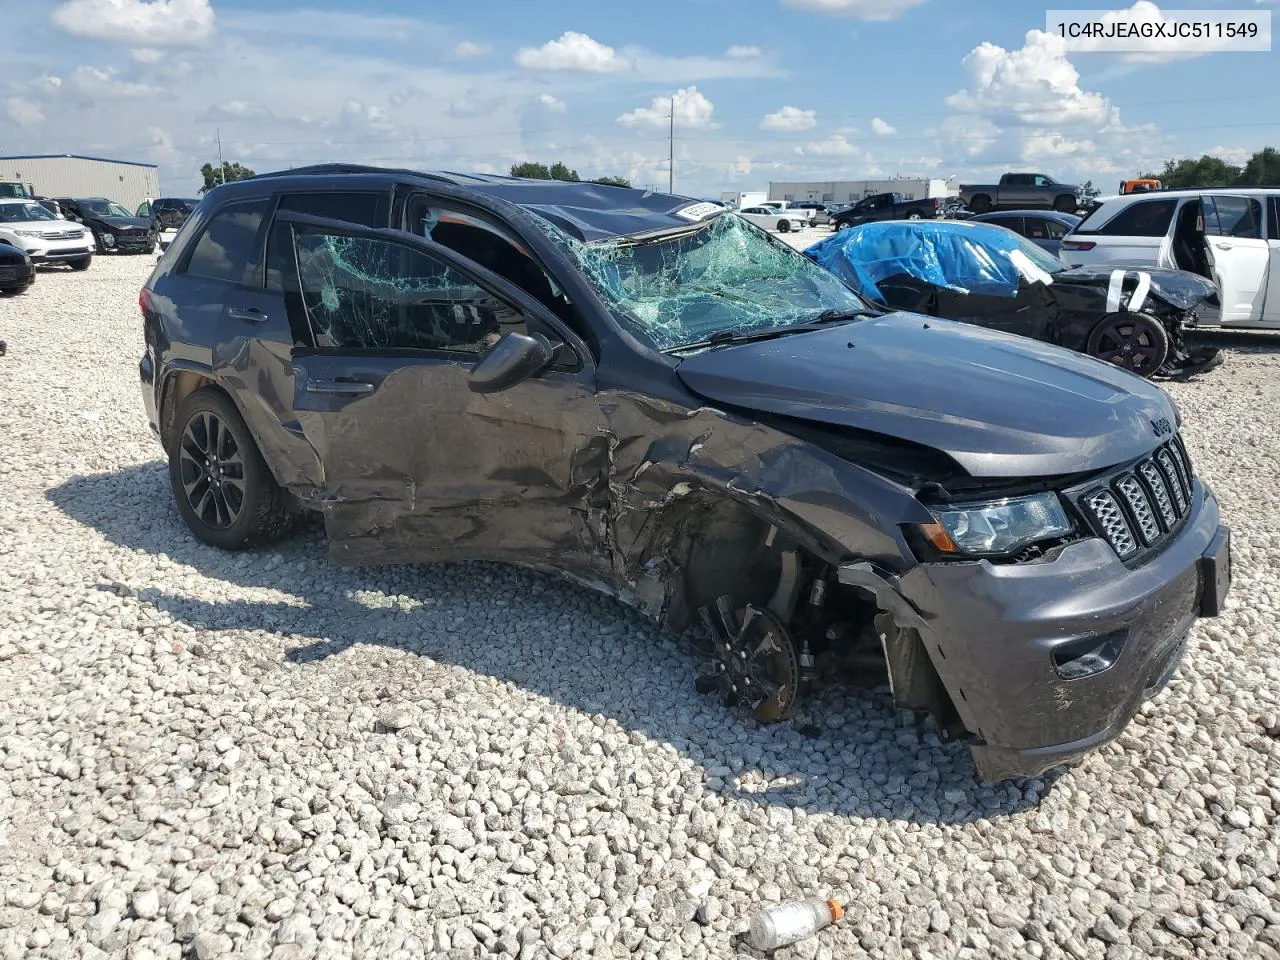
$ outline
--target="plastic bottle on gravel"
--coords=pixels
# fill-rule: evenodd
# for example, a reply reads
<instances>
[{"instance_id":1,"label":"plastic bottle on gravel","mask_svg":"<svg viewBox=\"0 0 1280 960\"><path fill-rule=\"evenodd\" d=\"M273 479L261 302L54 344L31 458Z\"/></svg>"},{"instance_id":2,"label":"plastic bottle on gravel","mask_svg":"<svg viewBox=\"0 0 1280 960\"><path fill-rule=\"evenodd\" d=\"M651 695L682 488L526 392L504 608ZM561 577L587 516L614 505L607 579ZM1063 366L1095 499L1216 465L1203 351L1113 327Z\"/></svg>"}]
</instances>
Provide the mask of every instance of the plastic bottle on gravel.
<instances>
[{"instance_id":1,"label":"plastic bottle on gravel","mask_svg":"<svg viewBox=\"0 0 1280 960\"><path fill-rule=\"evenodd\" d=\"M752 917L748 937L750 943L756 950L771 951L809 937L825 927L843 918L844 910L837 901L814 898L778 905L760 910Z\"/></svg>"}]
</instances>

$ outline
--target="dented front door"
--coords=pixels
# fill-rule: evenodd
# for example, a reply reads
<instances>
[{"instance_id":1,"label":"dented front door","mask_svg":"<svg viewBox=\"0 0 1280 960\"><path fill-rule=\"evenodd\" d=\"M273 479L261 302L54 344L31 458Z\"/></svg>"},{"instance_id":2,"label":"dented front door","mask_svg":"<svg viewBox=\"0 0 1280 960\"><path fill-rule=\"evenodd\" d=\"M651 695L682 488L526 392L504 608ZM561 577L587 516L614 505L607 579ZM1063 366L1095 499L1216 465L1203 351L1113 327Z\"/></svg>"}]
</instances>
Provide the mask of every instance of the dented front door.
<instances>
[{"instance_id":1,"label":"dented front door","mask_svg":"<svg viewBox=\"0 0 1280 960\"><path fill-rule=\"evenodd\" d=\"M587 506L597 470L589 450L595 441L593 371L577 340L512 286L441 246L388 231L362 231L296 217L289 223L297 269L295 308L304 312L315 346L295 349L295 410L305 436L315 448L324 470L324 512L334 558L349 563L411 562L441 559L510 559L533 563L566 557L571 569L601 562L592 548ZM552 367L500 393L483 394L470 391L469 373L498 338L510 331L539 333L562 345Z\"/></svg>"}]
</instances>

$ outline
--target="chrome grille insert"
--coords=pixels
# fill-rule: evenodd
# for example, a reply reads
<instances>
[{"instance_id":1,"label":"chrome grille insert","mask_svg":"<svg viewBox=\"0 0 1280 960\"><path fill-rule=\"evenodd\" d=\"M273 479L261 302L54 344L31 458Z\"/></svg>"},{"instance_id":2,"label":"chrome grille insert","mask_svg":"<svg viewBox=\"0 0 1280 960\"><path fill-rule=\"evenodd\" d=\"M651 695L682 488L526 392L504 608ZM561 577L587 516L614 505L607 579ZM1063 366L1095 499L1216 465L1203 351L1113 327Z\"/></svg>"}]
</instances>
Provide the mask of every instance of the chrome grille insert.
<instances>
[{"instance_id":1,"label":"chrome grille insert","mask_svg":"<svg viewBox=\"0 0 1280 960\"><path fill-rule=\"evenodd\" d=\"M1166 448L1155 455L1157 460L1169 481L1179 515L1186 511L1188 502L1188 489L1181 466L1169 452Z\"/></svg>"},{"instance_id":2,"label":"chrome grille insert","mask_svg":"<svg viewBox=\"0 0 1280 960\"><path fill-rule=\"evenodd\" d=\"M1109 491L1100 491L1086 497L1086 504L1098 521L1107 539L1122 558L1128 558L1137 552L1138 544L1130 529L1129 525L1119 504Z\"/></svg>"},{"instance_id":3,"label":"chrome grille insert","mask_svg":"<svg viewBox=\"0 0 1280 960\"><path fill-rule=\"evenodd\" d=\"M1169 494L1167 485L1160 471L1152 461L1146 461L1139 465L1138 470L1144 480L1163 520L1165 529L1170 531L1176 523L1178 515Z\"/></svg>"},{"instance_id":4,"label":"chrome grille insert","mask_svg":"<svg viewBox=\"0 0 1280 960\"><path fill-rule=\"evenodd\" d=\"M1188 513L1193 502L1193 476L1180 438L1175 437L1154 453L1152 457L1107 478L1105 486L1084 493L1078 502L1086 516L1123 560L1133 559L1141 552L1156 549L1163 539L1175 530Z\"/></svg>"},{"instance_id":5,"label":"chrome grille insert","mask_svg":"<svg viewBox=\"0 0 1280 960\"><path fill-rule=\"evenodd\" d=\"M1127 474L1117 481L1117 487L1131 511L1145 544L1149 546L1155 543L1159 538L1161 533L1160 526L1141 486L1132 474Z\"/></svg>"}]
</instances>

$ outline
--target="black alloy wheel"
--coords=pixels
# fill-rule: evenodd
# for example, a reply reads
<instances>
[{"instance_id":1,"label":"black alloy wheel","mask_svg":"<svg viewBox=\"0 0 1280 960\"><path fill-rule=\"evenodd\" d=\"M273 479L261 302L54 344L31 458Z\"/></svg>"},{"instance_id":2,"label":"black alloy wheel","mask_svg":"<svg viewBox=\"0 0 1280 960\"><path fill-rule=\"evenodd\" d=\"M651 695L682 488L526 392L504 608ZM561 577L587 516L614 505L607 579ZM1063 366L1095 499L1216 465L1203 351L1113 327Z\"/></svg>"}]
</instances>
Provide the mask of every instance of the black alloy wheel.
<instances>
[{"instance_id":1,"label":"black alloy wheel","mask_svg":"<svg viewBox=\"0 0 1280 960\"><path fill-rule=\"evenodd\" d=\"M195 516L213 530L229 530L239 517L245 502L245 470L243 456L232 431L214 411L205 410L197 413L185 426L179 444L179 472L187 503Z\"/></svg>"},{"instance_id":2,"label":"black alloy wheel","mask_svg":"<svg viewBox=\"0 0 1280 960\"><path fill-rule=\"evenodd\" d=\"M1160 322L1149 315L1137 313L1120 313L1105 317L1090 334L1086 348L1089 355L1105 362L1114 364L1149 379L1164 363L1170 347L1168 333Z\"/></svg>"},{"instance_id":3,"label":"black alloy wheel","mask_svg":"<svg viewBox=\"0 0 1280 960\"><path fill-rule=\"evenodd\" d=\"M790 222L784 219L779 221L777 229L781 233L786 233L790 231Z\"/></svg>"},{"instance_id":4,"label":"black alloy wheel","mask_svg":"<svg viewBox=\"0 0 1280 960\"><path fill-rule=\"evenodd\" d=\"M298 515L291 497L276 483L239 411L227 396L216 388L202 388L187 396L176 413L174 433L168 441L170 482L179 511L189 528L201 541L222 549L237 550L276 540L289 531Z\"/></svg>"}]
</instances>

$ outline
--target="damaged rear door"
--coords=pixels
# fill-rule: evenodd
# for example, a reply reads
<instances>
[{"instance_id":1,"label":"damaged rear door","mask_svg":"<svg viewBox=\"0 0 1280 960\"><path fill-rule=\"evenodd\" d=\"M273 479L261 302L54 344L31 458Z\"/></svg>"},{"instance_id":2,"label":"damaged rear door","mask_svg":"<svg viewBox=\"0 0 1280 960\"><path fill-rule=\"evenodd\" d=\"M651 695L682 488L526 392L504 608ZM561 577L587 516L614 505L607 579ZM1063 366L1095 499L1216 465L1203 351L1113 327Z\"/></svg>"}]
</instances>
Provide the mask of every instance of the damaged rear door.
<instances>
[{"instance_id":1,"label":"damaged rear door","mask_svg":"<svg viewBox=\"0 0 1280 960\"><path fill-rule=\"evenodd\" d=\"M594 476L582 452L595 438L594 368L589 351L559 320L513 285L440 245L396 231L367 229L299 214L281 214L273 229L284 231L295 262L288 300L312 337L312 346L294 348L295 413L324 470L323 504L333 557L343 563L372 563L484 558L537 562L554 557L572 570L602 559L590 545L584 500ZM475 372L486 359L536 340L546 361L506 379L500 388L472 389L494 366Z\"/></svg>"}]
</instances>

